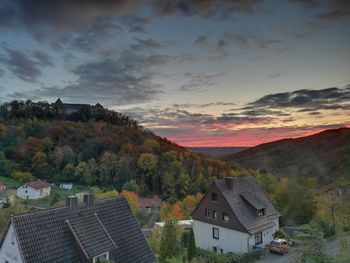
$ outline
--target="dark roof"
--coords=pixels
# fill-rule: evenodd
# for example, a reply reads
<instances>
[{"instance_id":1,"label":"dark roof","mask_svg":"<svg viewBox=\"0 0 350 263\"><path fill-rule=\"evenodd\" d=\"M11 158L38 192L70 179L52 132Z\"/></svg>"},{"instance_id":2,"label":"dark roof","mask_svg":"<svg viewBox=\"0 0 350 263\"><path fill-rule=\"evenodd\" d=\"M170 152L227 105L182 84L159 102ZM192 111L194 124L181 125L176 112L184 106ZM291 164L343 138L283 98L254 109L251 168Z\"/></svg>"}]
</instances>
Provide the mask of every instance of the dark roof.
<instances>
[{"instance_id":1,"label":"dark roof","mask_svg":"<svg viewBox=\"0 0 350 263\"><path fill-rule=\"evenodd\" d=\"M244 192L239 195L243 198L243 199L256 209L258 210L261 209L266 208L266 205L256 197L256 196L249 192Z\"/></svg>"},{"instance_id":2,"label":"dark roof","mask_svg":"<svg viewBox=\"0 0 350 263\"><path fill-rule=\"evenodd\" d=\"M38 190L41 189L46 188L50 186L50 184L44 181L39 180L37 181L30 182L23 184L25 185Z\"/></svg>"},{"instance_id":3,"label":"dark roof","mask_svg":"<svg viewBox=\"0 0 350 263\"><path fill-rule=\"evenodd\" d=\"M229 205L232 211L235 215L240 223L244 226L247 232L251 233L259 231L260 229L264 229L272 225L271 217L279 217L280 215L269 199L264 191L260 187L256 182L254 178L250 176L245 177L232 177L233 183L233 188L231 191L224 179L217 180L214 182L217 186ZM265 208L265 216L257 216L252 213L249 204L258 207L256 209Z\"/></svg>"},{"instance_id":4,"label":"dark roof","mask_svg":"<svg viewBox=\"0 0 350 263\"><path fill-rule=\"evenodd\" d=\"M96 201L95 206L87 208L84 204L73 210L70 210L66 207L52 209L14 216L11 219L18 241L21 253L25 263L32 263L50 262L55 263L78 262L90 262L93 256L99 255L109 250L111 259L121 263L151 263L155 262L155 258L124 196L119 197Z\"/></svg>"},{"instance_id":5,"label":"dark roof","mask_svg":"<svg viewBox=\"0 0 350 263\"><path fill-rule=\"evenodd\" d=\"M162 203L162 200L156 195L152 196L154 197L139 197L138 200L139 206L141 207L148 208L153 206L151 205L155 205L157 207L161 207Z\"/></svg>"}]
</instances>

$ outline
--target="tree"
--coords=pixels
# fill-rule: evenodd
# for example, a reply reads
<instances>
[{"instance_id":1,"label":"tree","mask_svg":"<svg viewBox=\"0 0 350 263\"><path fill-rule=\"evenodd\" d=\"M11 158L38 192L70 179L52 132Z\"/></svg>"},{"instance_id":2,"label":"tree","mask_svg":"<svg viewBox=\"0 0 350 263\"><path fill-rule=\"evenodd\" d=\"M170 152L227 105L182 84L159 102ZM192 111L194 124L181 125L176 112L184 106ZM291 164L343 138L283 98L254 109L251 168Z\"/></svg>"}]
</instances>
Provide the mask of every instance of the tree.
<instances>
[{"instance_id":1,"label":"tree","mask_svg":"<svg viewBox=\"0 0 350 263\"><path fill-rule=\"evenodd\" d=\"M37 152L32 159L32 172L36 178L47 178L48 174L48 168L47 157L45 153L43 152Z\"/></svg>"},{"instance_id":2,"label":"tree","mask_svg":"<svg viewBox=\"0 0 350 263\"><path fill-rule=\"evenodd\" d=\"M185 215L186 219L187 218L190 216L197 205L202 198L204 196L200 193L197 193L195 196L191 195L187 195L183 200L181 203L181 206Z\"/></svg>"},{"instance_id":3,"label":"tree","mask_svg":"<svg viewBox=\"0 0 350 263\"><path fill-rule=\"evenodd\" d=\"M11 161L10 161L6 158L4 153L2 152L0 152L0 175L7 177L9 177L11 174L12 166Z\"/></svg>"},{"instance_id":4,"label":"tree","mask_svg":"<svg viewBox=\"0 0 350 263\"><path fill-rule=\"evenodd\" d=\"M139 156L137 163L138 165L143 171L147 176L152 174L157 165L157 158L154 154L150 153L144 153Z\"/></svg>"},{"instance_id":5,"label":"tree","mask_svg":"<svg viewBox=\"0 0 350 263\"><path fill-rule=\"evenodd\" d=\"M140 188L138 184L137 184L135 180L131 180L127 182L123 185L122 189L133 192L138 193L140 192Z\"/></svg>"},{"instance_id":6,"label":"tree","mask_svg":"<svg viewBox=\"0 0 350 263\"><path fill-rule=\"evenodd\" d=\"M45 137L42 142L43 142L44 149L47 154L50 150L51 152L52 146L53 148L53 143L51 139L49 137Z\"/></svg>"},{"instance_id":7,"label":"tree","mask_svg":"<svg viewBox=\"0 0 350 263\"><path fill-rule=\"evenodd\" d=\"M64 168L62 172L62 178L60 179L65 180L66 180L70 181L74 179L75 171L76 170L75 166L71 163L67 163Z\"/></svg>"},{"instance_id":8,"label":"tree","mask_svg":"<svg viewBox=\"0 0 350 263\"><path fill-rule=\"evenodd\" d=\"M187 250L187 256L189 263L196 255L196 247L194 233L192 228L189 233L189 236Z\"/></svg>"},{"instance_id":9,"label":"tree","mask_svg":"<svg viewBox=\"0 0 350 263\"><path fill-rule=\"evenodd\" d=\"M22 182L28 182L33 180L33 177L31 173L27 172L23 172L15 171L17 172L13 172L12 175L13 178Z\"/></svg>"},{"instance_id":10,"label":"tree","mask_svg":"<svg viewBox=\"0 0 350 263\"><path fill-rule=\"evenodd\" d=\"M318 225L313 222L312 221L309 225L305 225L302 227L302 231L296 233L295 238L301 244L295 249L297 255L295 263L329 263L333 262L330 256L326 254L325 240L323 238L323 233Z\"/></svg>"},{"instance_id":11,"label":"tree","mask_svg":"<svg viewBox=\"0 0 350 263\"><path fill-rule=\"evenodd\" d=\"M124 195L127 199L130 206L135 215L139 207L138 201L138 197L136 193L125 190L124 189L121 193L121 195Z\"/></svg>"},{"instance_id":12,"label":"tree","mask_svg":"<svg viewBox=\"0 0 350 263\"><path fill-rule=\"evenodd\" d=\"M166 263L168 258L176 257L180 255L181 249L180 241L177 234L177 223L174 221L167 221L164 226L162 231L160 249L160 253L159 262L162 263Z\"/></svg>"},{"instance_id":13,"label":"tree","mask_svg":"<svg viewBox=\"0 0 350 263\"><path fill-rule=\"evenodd\" d=\"M90 177L89 168L87 163L82 161L77 166L75 172L76 181L83 180L84 182L87 181L89 182L90 181Z\"/></svg>"},{"instance_id":14,"label":"tree","mask_svg":"<svg viewBox=\"0 0 350 263\"><path fill-rule=\"evenodd\" d=\"M184 214L181 208L181 207L178 202L175 202L172 206L172 219L175 220L183 220L184 218Z\"/></svg>"},{"instance_id":15,"label":"tree","mask_svg":"<svg viewBox=\"0 0 350 263\"><path fill-rule=\"evenodd\" d=\"M148 242L154 254L159 254L160 248L161 235L159 231L158 230L154 228L149 238L148 237Z\"/></svg>"}]
</instances>

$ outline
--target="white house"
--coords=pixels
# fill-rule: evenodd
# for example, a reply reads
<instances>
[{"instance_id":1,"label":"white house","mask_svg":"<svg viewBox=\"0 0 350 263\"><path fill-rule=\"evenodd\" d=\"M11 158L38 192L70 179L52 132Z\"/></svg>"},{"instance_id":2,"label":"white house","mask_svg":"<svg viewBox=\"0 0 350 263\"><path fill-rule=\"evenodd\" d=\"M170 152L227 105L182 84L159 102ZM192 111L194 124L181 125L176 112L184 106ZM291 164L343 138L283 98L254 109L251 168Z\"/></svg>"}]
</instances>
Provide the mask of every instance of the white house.
<instances>
[{"instance_id":1,"label":"white house","mask_svg":"<svg viewBox=\"0 0 350 263\"><path fill-rule=\"evenodd\" d=\"M239 253L251 251L254 246L266 246L273 238L274 234L279 227L279 219L280 215L263 190L256 184L254 177L230 177L214 181L192 214L193 222L193 229L197 247L219 253L225 253L230 252Z\"/></svg>"},{"instance_id":2,"label":"white house","mask_svg":"<svg viewBox=\"0 0 350 263\"><path fill-rule=\"evenodd\" d=\"M60 183L60 187L61 189L70 190L73 188L73 184L71 183Z\"/></svg>"},{"instance_id":3,"label":"white house","mask_svg":"<svg viewBox=\"0 0 350 263\"><path fill-rule=\"evenodd\" d=\"M12 216L6 225L0 242L0 263L60 263L64 262L85 263L95 263L107 261L129 263L155 263L156 259L136 220L128 203L124 196L95 201L92 195L84 197L84 203L79 204L76 196L68 196L66 200L66 206L57 208L44 210Z\"/></svg>"},{"instance_id":4,"label":"white house","mask_svg":"<svg viewBox=\"0 0 350 263\"><path fill-rule=\"evenodd\" d=\"M27 183L26 183L18 188L17 191L17 196L23 199L39 199L50 195L51 189L51 188L50 184L44 181L38 180L39 181L35 181Z\"/></svg>"}]
</instances>

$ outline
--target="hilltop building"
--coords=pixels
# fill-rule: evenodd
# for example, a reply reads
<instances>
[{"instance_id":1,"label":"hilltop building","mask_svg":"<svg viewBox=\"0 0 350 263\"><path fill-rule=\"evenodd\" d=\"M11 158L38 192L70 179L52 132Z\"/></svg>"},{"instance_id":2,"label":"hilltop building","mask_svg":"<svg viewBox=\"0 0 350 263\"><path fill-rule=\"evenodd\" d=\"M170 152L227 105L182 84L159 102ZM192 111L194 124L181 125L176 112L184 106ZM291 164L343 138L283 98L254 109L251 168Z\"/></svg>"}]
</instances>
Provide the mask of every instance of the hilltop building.
<instances>
[{"instance_id":1,"label":"hilltop building","mask_svg":"<svg viewBox=\"0 0 350 263\"><path fill-rule=\"evenodd\" d=\"M17 191L17 196L23 199L39 199L50 195L51 191L51 185L48 183L44 181L38 180L39 181L35 181L27 183L26 183L18 188Z\"/></svg>"},{"instance_id":2,"label":"hilltop building","mask_svg":"<svg viewBox=\"0 0 350 263\"><path fill-rule=\"evenodd\" d=\"M279 219L280 215L269 199L266 194L257 184L254 178L250 176L248 177L229 177L224 179L216 180L210 187L192 214L193 222L193 228L197 247L219 253L224 253L231 252L238 253L250 251L255 246L263 246L269 244L273 239L274 234L279 228Z\"/></svg>"},{"instance_id":3,"label":"hilltop building","mask_svg":"<svg viewBox=\"0 0 350 263\"><path fill-rule=\"evenodd\" d=\"M92 194L84 196L84 203L79 204L76 196L68 196L66 200L66 206L62 207L13 216L11 218L0 241L0 262L15 263L61 263L65 262L84 263L110 262L131 263L154 263L156 260L124 196L101 200L95 202Z\"/></svg>"},{"instance_id":4,"label":"hilltop building","mask_svg":"<svg viewBox=\"0 0 350 263\"><path fill-rule=\"evenodd\" d=\"M88 107L92 105L87 104L83 104L69 103L63 103L61 99L59 98L58 98L55 103L51 104L55 107L64 109L68 114L79 111L80 109L84 107ZM102 109L103 107L100 103L96 103L94 107L98 109Z\"/></svg>"}]
</instances>

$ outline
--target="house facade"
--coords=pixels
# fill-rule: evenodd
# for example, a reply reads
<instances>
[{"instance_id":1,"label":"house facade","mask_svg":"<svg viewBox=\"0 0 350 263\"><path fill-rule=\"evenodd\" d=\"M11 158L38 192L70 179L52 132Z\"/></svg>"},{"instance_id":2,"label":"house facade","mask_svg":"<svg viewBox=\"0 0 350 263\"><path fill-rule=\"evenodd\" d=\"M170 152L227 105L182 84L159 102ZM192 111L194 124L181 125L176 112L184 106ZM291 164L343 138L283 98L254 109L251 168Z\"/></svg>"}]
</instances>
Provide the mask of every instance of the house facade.
<instances>
[{"instance_id":1,"label":"house facade","mask_svg":"<svg viewBox=\"0 0 350 263\"><path fill-rule=\"evenodd\" d=\"M6 186L5 183L1 182L0 183L0 191L2 191L6 190Z\"/></svg>"},{"instance_id":2,"label":"house facade","mask_svg":"<svg viewBox=\"0 0 350 263\"><path fill-rule=\"evenodd\" d=\"M140 208L145 208L149 209L153 207L153 206L159 209L161 207L162 203L162 201L158 195L155 195L151 197L139 197L138 199L138 203Z\"/></svg>"},{"instance_id":3,"label":"house facade","mask_svg":"<svg viewBox=\"0 0 350 263\"><path fill-rule=\"evenodd\" d=\"M13 216L8 223L0 241L0 263L61 263L65 262L84 263L95 263L108 261L118 263L155 263L155 258L124 196L95 201L93 195L89 194L84 197L84 201L80 204L76 196L68 196L66 200L66 206L62 207Z\"/></svg>"},{"instance_id":4,"label":"house facade","mask_svg":"<svg viewBox=\"0 0 350 263\"><path fill-rule=\"evenodd\" d=\"M279 213L268 198L265 192L258 186L253 177L231 177L215 181L210 187L205 195L192 214L193 222L193 229L197 247L219 253L225 253L230 252L239 253L251 251L255 246L265 246L273 239L273 235L279 227Z\"/></svg>"},{"instance_id":5,"label":"house facade","mask_svg":"<svg viewBox=\"0 0 350 263\"><path fill-rule=\"evenodd\" d=\"M17 191L17 196L23 199L39 199L50 195L51 191L51 185L48 183L44 181L38 180L39 181L35 181L27 183L26 183L18 188Z\"/></svg>"},{"instance_id":6,"label":"house facade","mask_svg":"<svg viewBox=\"0 0 350 263\"><path fill-rule=\"evenodd\" d=\"M73 188L73 183L60 183L60 186L59 186L61 189L70 190Z\"/></svg>"}]
</instances>

